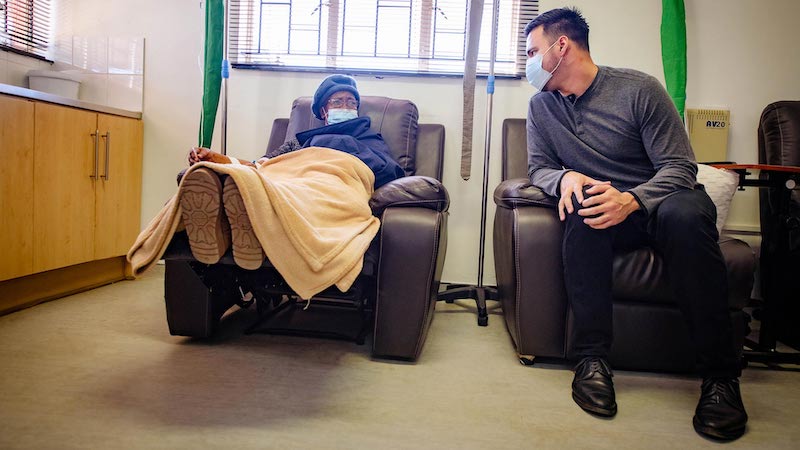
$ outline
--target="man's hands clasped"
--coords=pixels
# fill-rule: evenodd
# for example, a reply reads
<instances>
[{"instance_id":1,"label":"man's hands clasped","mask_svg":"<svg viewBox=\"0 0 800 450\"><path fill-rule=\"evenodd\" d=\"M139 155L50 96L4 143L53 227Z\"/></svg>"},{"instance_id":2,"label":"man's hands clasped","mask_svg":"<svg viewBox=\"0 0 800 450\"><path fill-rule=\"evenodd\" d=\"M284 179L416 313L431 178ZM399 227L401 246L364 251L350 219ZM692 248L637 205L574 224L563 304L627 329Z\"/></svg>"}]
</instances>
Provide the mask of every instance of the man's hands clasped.
<instances>
[{"instance_id":1,"label":"man's hands clasped","mask_svg":"<svg viewBox=\"0 0 800 450\"><path fill-rule=\"evenodd\" d=\"M627 192L621 192L612 186L609 181L600 181L575 171L569 171L561 178L560 189L561 195L558 204L559 219L564 221L567 214L575 213L572 198L573 193L582 207L578 212L579 216L586 217L583 222L595 229L605 229L623 222L630 214L639 209L639 205L633 195ZM585 191L590 197L584 197L583 186L591 186Z\"/></svg>"}]
</instances>

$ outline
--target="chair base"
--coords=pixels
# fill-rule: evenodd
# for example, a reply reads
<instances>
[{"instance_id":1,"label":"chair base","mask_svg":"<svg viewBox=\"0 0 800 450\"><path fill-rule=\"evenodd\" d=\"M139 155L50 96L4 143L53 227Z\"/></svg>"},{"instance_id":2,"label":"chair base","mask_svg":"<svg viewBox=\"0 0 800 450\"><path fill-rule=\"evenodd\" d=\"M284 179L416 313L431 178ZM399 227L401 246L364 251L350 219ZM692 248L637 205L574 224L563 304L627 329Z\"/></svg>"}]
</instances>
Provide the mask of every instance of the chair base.
<instances>
[{"instance_id":1,"label":"chair base","mask_svg":"<svg viewBox=\"0 0 800 450\"><path fill-rule=\"evenodd\" d=\"M779 364L787 364L800 365L800 352L784 352L778 351L774 348L768 348L750 339L746 338L744 344L743 358L746 363L754 362L764 364L768 366Z\"/></svg>"},{"instance_id":2,"label":"chair base","mask_svg":"<svg viewBox=\"0 0 800 450\"><path fill-rule=\"evenodd\" d=\"M360 280L346 293L330 295L321 294L308 302L303 301L295 295L288 295L284 290L258 289L254 294L260 318L244 332L248 334L260 333L351 341L362 346L375 317L369 300L364 294L366 281Z\"/></svg>"},{"instance_id":3,"label":"chair base","mask_svg":"<svg viewBox=\"0 0 800 450\"><path fill-rule=\"evenodd\" d=\"M231 307L236 304L239 299L227 286L227 281L231 275L229 271L224 269L208 270L209 266L200 263L178 260L165 260L165 302L167 319L169 330L172 335L206 338L212 335L223 314Z\"/></svg>"},{"instance_id":4,"label":"chair base","mask_svg":"<svg viewBox=\"0 0 800 450\"><path fill-rule=\"evenodd\" d=\"M452 303L458 299L470 299L475 300L477 308L477 324L480 326L488 326L488 313L486 305L486 300L499 300L498 292L496 287L468 285L454 284L450 284L444 291L440 291L437 296L437 301L444 301L448 303Z\"/></svg>"},{"instance_id":5,"label":"chair base","mask_svg":"<svg viewBox=\"0 0 800 450\"><path fill-rule=\"evenodd\" d=\"M310 307L305 310L305 303L294 298L287 298L282 300L280 304L259 317L258 321L249 328L245 333L250 334L260 333L264 334L293 336L348 341L363 345L368 334L372 316L371 311L360 310L333 302L322 300L312 300Z\"/></svg>"},{"instance_id":6,"label":"chair base","mask_svg":"<svg viewBox=\"0 0 800 450\"><path fill-rule=\"evenodd\" d=\"M373 321L372 300L368 299L369 287L375 285L368 279L359 279L347 293L341 293L335 288L329 289L312 299L310 309L303 311L305 304L289 288L278 281L272 269L264 268L254 271L246 271L233 266L223 264L207 265L192 261L167 259L165 275L165 300L168 326L171 334L201 338L207 338L213 335L221 318L229 308L237 304L244 308L255 302L260 318L245 333L262 333L337 339L342 339L363 344ZM247 301L242 297L248 292L252 293L254 299ZM327 315L320 312L326 310Z\"/></svg>"}]
</instances>

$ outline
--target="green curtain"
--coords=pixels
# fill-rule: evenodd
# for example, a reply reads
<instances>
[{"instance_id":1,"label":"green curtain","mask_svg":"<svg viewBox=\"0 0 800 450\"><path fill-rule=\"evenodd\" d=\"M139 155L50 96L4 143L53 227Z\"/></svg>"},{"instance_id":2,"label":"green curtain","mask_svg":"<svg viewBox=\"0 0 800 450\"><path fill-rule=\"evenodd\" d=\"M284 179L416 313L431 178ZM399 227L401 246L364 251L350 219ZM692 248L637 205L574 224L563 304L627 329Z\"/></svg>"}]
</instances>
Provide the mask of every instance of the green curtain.
<instances>
[{"instance_id":1,"label":"green curtain","mask_svg":"<svg viewBox=\"0 0 800 450\"><path fill-rule=\"evenodd\" d=\"M216 116L220 97L221 83L222 76L221 71L223 55L224 9L223 0L206 0L205 21L204 79L201 117L199 131L199 146L210 148L212 140Z\"/></svg>"},{"instance_id":2,"label":"green curtain","mask_svg":"<svg viewBox=\"0 0 800 450\"><path fill-rule=\"evenodd\" d=\"M685 10L683 0L662 0L661 42L662 52L662 59L667 90L683 120L684 115L686 92L687 65L686 58L686 35Z\"/></svg>"}]
</instances>

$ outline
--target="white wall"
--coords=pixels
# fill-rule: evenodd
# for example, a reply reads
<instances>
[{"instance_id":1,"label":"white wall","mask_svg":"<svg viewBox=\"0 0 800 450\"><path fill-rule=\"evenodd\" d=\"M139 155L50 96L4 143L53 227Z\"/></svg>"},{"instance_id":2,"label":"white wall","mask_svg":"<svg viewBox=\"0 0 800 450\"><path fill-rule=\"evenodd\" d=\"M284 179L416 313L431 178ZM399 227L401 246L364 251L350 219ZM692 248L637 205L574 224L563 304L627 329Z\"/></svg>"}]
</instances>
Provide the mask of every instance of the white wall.
<instances>
[{"instance_id":1,"label":"white wall","mask_svg":"<svg viewBox=\"0 0 800 450\"><path fill-rule=\"evenodd\" d=\"M730 159L743 163L756 163L756 126L762 108L771 101L800 98L800 52L796 20L800 15L800 2L793 0L686 0L688 39L688 70L687 107L725 106L731 109ZM202 14L198 0L73 0L78 17L75 21L76 34L128 35L146 37L144 104L145 147L142 225L152 217L175 190L174 174L184 166L187 149L196 142L202 79L197 63L202 39ZM486 95L484 79L477 86L472 179L463 182L459 175L461 106L461 79L357 76L361 93L407 98L419 105L421 122L443 123L447 130L444 182L452 198L448 248L443 281L475 283L477 275L478 245ZM635 68L652 74L663 81L659 28L662 2L655 0L576 0L569 2L540 0L540 11L569 4L583 10L591 28L590 45L596 63ZM307 74L234 70L230 84L229 121L229 153L252 159L263 154L272 120L288 114L293 97L311 95L324 74ZM498 80L494 101L487 242L486 284L494 283L491 241L492 204L490 191L499 181L500 128L504 117L525 117L527 100L533 91L523 80ZM750 229L758 225L756 195L748 191L737 194L728 226Z\"/></svg>"},{"instance_id":2,"label":"white wall","mask_svg":"<svg viewBox=\"0 0 800 450\"><path fill-rule=\"evenodd\" d=\"M202 87L202 76L198 61L203 43L203 17L199 0L139 0L135 2L124 0L65 0L71 10L73 34L87 36L145 37L145 47L143 116L144 126L144 162L142 218L142 228L150 220L175 191L175 174L185 166L188 149L197 143Z\"/></svg>"}]
</instances>

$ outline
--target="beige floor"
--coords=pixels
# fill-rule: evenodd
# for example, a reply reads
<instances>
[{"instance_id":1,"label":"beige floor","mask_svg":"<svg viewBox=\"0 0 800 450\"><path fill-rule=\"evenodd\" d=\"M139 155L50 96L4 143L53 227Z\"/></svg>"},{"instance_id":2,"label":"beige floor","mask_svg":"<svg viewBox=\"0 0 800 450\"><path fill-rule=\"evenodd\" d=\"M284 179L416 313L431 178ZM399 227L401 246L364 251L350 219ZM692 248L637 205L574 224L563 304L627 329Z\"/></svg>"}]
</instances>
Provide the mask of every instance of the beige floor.
<instances>
[{"instance_id":1,"label":"beige floor","mask_svg":"<svg viewBox=\"0 0 800 450\"><path fill-rule=\"evenodd\" d=\"M159 266L139 280L123 282L0 317L0 448L99 448L460 449L583 448L714 448L722 445L701 438L692 430L691 419L699 391L697 379L631 372L616 372L619 413L612 421L595 418L581 411L570 399L571 370L559 365L524 367L518 363L500 315L492 314L488 328L476 327L474 314L465 305L439 305L423 354L416 364L371 360L368 345L305 338L241 334L253 318L254 311L235 312L224 322L220 337L208 343L168 335L163 306L163 266ZM746 435L726 448L799 448L800 436L800 372L747 368L741 385L750 420Z\"/></svg>"}]
</instances>

